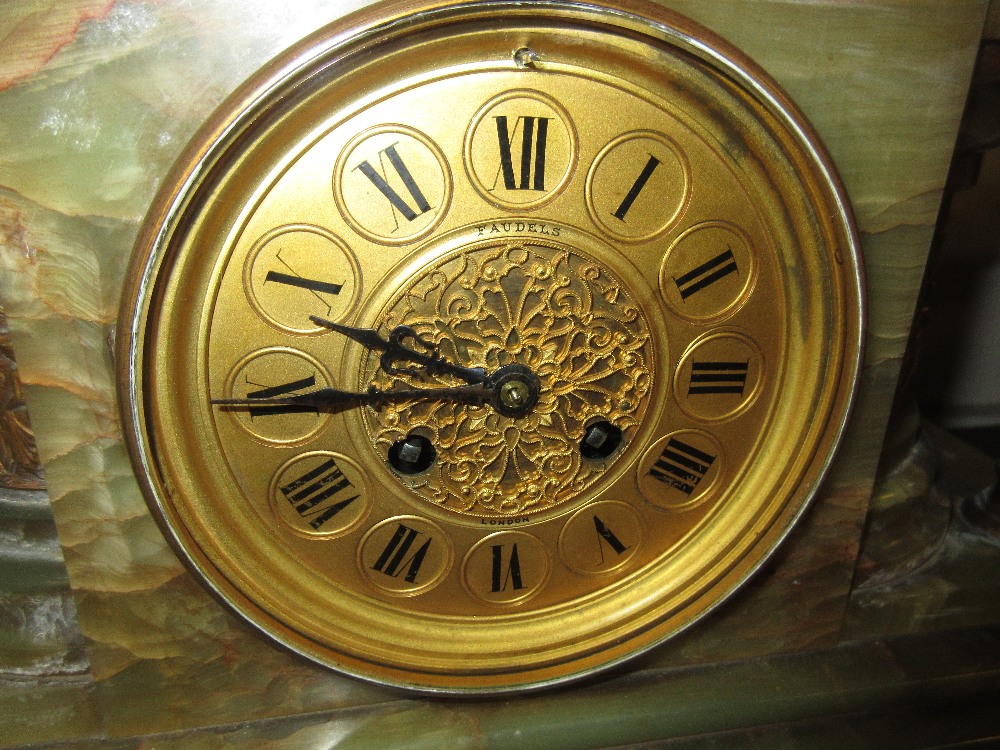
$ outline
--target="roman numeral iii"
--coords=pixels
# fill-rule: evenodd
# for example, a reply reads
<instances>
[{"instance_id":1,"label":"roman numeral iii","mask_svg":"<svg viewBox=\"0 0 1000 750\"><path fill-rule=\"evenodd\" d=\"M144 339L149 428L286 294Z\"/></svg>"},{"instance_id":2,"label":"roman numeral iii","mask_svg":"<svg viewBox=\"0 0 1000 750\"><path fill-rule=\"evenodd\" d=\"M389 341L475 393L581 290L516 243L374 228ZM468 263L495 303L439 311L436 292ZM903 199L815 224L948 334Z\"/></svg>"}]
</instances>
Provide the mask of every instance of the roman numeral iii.
<instances>
[{"instance_id":1,"label":"roman numeral iii","mask_svg":"<svg viewBox=\"0 0 1000 750\"><path fill-rule=\"evenodd\" d=\"M688 391L688 395L712 395L729 394L742 395L745 387L749 368L749 362L693 362Z\"/></svg>"}]
</instances>

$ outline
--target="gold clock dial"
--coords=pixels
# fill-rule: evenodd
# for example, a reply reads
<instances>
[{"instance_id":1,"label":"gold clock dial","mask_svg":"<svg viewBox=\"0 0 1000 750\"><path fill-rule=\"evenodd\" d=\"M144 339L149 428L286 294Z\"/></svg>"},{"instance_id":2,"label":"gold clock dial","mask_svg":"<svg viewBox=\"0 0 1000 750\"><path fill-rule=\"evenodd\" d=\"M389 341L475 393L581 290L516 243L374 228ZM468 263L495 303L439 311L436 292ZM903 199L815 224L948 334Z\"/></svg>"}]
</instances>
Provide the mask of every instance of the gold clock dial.
<instances>
[{"instance_id":1,"label":"gold clock dial","mask_svg":"<svg viewBox=\"0 0 1000 750\"><path fill-rule=\"evenodd\" d=\"M151 213L137 249L119 330L123 412L135 464L155 515L184 558L205 583L264 633L316 661L365 678L421 689L472 692L536 687L584 675L640 652L685 628L727 597L774 549L814 494L843 430L859 367L862 309L857 247L847 206L823 152L793 107L765 74L711 33L653 6L608 7L550 0L516 5L486 0L458 5L398 3L377 6L305 41L244 86L195 140Z\"/></svg>"}]
</instances>

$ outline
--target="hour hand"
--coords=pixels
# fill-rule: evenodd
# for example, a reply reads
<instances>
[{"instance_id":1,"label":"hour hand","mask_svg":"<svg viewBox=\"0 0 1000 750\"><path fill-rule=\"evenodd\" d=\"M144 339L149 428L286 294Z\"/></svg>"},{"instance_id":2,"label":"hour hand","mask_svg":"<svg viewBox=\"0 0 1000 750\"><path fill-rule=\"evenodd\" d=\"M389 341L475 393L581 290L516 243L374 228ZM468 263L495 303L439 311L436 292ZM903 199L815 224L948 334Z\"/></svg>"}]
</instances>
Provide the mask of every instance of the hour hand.
<instances>
[{"instance_id":1,"label":"hour hand","mask_svg":"<svg viewBox=\"0 0 1000 750\"><path fill-rule=\"evenodd\" d=\"M420 375L420 371L410 368L397 366L395 362L408 362L418 365L431 375L451 375L471 384L483 383L486 379L485 369L463 367L447 361L437 351L437 347L432 343L420 337L413 328L403 325L397 326L390 331L387 338L382 338L375 329L354 327L341 324L315 316L310 316L310 320L317 325L336 331L356 341L370 351L381 351L380 366L386 373L394 375ZM406 341L412 341L414 346L406 346ZM415 347L420 347L424 351L418 351Z\"/></svg>"}]
</instances>

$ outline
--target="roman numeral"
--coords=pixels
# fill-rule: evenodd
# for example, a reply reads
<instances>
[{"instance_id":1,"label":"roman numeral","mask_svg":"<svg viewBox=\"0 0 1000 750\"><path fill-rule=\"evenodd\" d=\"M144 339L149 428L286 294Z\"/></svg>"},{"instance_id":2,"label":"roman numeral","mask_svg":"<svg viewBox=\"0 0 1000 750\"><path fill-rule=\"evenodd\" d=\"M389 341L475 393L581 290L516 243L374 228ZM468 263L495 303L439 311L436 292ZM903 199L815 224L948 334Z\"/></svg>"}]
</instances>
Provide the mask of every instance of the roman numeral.
<instances>
[{"instance_id":1,"label":"roman numeral","mask_svg":"<svg viewBox=\"0 0 1000 750\"><path fill-rule=\"evenodd\" d=\"M491 546L492 554L491 592L495 593L507 590L509 584L514 591L524 588L519 560L517 543L512 545L510 556L505 570L503 556L504 545L495 545Z\"/></svg>"},{"instance_id":2,"label":"roman numeral","mask_svg":"<svg viewBox=\"0 0 1000 750\"><path fill-rule=\"evenodd\" d=\"M652 175L654 171L661 162L655 157L650 155L649 159L638 177L613 215L620 220L624 221L626 215Z\"/></svg>"},{"instance_id":3,"label":"roman numeral","mask_svg":"<svg viewBox=\"0 0 1000 750\"><path fill-rule=\"evenodd\" d=\"M682 299L686 299L692 295L704 289L717 281L738 270L734 255L731 249L727 250L681 276L674 279Z\"/></svg>"},{"instance_id":4,"label":"roman numeral","mask_svg":"<svg viewBox=\"0 0 1000 750\"><path fill-rule=\"evenodd\" d=\"M679 440L671 439L648 474L663 483L689 495L693 492L712 466L716 457L699 450Z\"/></svg>"},{"instance_id":5,"label":"roman numeral","mask_svg":"<svg viewBox=\"0 0 1000 750\"><path fill-rule=\"evenodd\" d=\"M312 528L318 531L327 522L359 498L358 494L328 505L323 504L342 491L354 487L343 474L333 459L329 458L318 466L279 488L288 501L300 516L307 521Z\"/></svg>"},{"instance_id":6,"label":"roman numeral","mask_svg":"<svg viewBox=\"0 0 1000 750\"><path fill-rule=\"evenodd\" d=\"M371 568L376 571L392 577L397 577L405 570L404 580L410 583L414 583L432 542L430 537L410 555L410 551L420 534L418 531L400 523L379 557Z\"/></svg>"},{"instance_id":7,"label":"roman numeral","mask_svg":"<svg viewBox=\"0 0 1000 750\"><path fill-rule=\"evenodd\" d=\"M343 285L320 280L305 278L296 272L294 268L281 257L281 249L275 254L275 259L286 268L288 272L269 270L265 276L264 283L272 282L308 291L314 297L325 307L328 315L332 306L320 295L325 294L339 295Z\"/></svg>"},{"instance_id":8,"label":"roman numeral","mask_svg":"<svg viewBox=\"0 0 1000 750\"><path fill-rule=\"evenodd\" d=\"M742 395L748 375L748 368L749 362L693 362L688 391L688 395L704 395L731 394Z\"/></svg>"},{"instance_id":9,"label":"roman numeral","mask_svg":"<svg viewBox=\"0 0 1000 750\"><path fill-rule=\"evenodd\" d=\"M324 293L336 295L340 293L343 285L306 278L296 275L270 270L266 273L265 282L273 282L295 287L317 293Z\"/></svg>"},{"instance_id":10,"label":"roman numeral","mask_svg":"<svg viewBox=\"0 0 1000 750\"><path fill-rule=\"evenodd\" d=\"M315 375L310 375L304 378L269 387L262 387L258 390L247 393L247 399L266 399L295 393L304 389L315 387ZM262 416L295 413L318 413L315 407L306 405L263 405L261 406L252 406L248 410L251 419Z\"/></svg>"},{"instance_id":11,"label":"roman numeral","mask_svg":"<svg viewBox=\"0 0 1000 750\"><path fill-rule=\"evenodd\" d=\"M512 133L509 129L507 116L495 116L500 156L501 166L492 189L495 189L501 175L506 190L529 190L544 191L547 136L549 118L539 118L532 116L518 116ZM519 129L521 130L521 143L519 169L519 175L515 175L512 145Z\"/></svg>"},{"instance_id":12,"label":"roman numeral","mask_svg":"<svg viewBox=\"0 0 1000 750\"><path fill-rule=\"evenodd\" d=\"M394 211L394 217L397 211L408 221L413 221L419 216L431 210L429 203L396 149L395 143L378 152L381 173L366 160L356 167L383 195L390 203ZM385 159L402 182L415 206L411 206L388 182L388 171L385 164Z\"/></svg>"},{"instance_id":13,"label":"roman numeral","mask_svg":"<svg viewBox=\"0 0 1000 750\"><path fill-rule=\"evenodd\" d=\"M607 545L618 555L623 554L629 547L621 542L611 529L595 514L593 519L598 539L601 563L604 564L604 546Z\"/></svg>"}]
</instances>

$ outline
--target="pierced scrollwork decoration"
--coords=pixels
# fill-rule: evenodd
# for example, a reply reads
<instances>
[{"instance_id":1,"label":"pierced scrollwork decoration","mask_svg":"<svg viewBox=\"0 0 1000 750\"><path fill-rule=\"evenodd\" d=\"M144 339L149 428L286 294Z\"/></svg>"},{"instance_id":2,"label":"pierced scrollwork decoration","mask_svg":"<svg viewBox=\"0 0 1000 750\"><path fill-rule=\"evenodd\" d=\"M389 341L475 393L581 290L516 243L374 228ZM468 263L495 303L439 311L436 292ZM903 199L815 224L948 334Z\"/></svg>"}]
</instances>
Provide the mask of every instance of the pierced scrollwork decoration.
<instances>
[{"instance_id":1,"label":"pierced scrollwork decoration","mask_svg":"<svg viewBox=\"0 0 1000 750\"><path fill-rule=\"evenodd\" d=\"M514 364L529 368L541 383L537 404L524 416L508 417L485 405L476 407L442 402L388 404L366 416L370 439L380 454L409 433L422 433L437 447L437 461L426 474L409 480L414 491L434 504L480 517L506 517L549 509L571 500L598 480L608 463L583 459L579 446L589 424L602 419L620 428L627 445L648 408L652 387L653 348L648 322L623 285L608 270L573 248L534 241L477 246L431 265L398 295L381 317L380 327L409 326L422 340L432 343L443 358L491 373ZM378 357L370 357L363 378L381 389L406 388L410 383L380 369ZM424 373L424 379L439 385L453 385L454 377Z\"/></svg>"}]
</instances>

